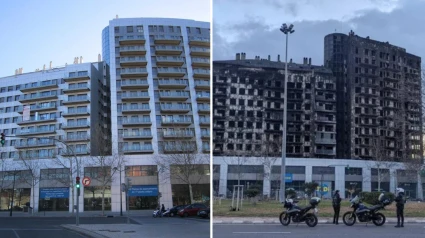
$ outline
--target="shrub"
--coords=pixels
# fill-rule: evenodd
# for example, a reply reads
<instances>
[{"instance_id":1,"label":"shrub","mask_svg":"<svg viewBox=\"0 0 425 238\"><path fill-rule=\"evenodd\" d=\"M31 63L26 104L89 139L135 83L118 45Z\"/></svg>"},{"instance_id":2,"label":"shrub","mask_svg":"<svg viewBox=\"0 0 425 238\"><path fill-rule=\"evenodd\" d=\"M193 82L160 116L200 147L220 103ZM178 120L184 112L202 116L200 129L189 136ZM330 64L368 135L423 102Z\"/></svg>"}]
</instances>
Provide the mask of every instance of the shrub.
<instances>
[{"instance_id":1,"label":"shrub","mask_svg":"<svg viewBox=\"0 0 425 238\"><path fill-rule=\"evenodd\" d=\"M251 198L256 197L260 192L260 186L256 185L251 185L253 186L249 186L251 187L244 192L249 198Z\"/></svg>"},{"instance_id":2,"label":"shrub","mask_svg":"<svg viewBox=\"0 0 425 238\"><path fill-rule=\"evenodd\" d=\"M359 195L360 199L364 202L372 205L376 205L380 203L379 201L379 197L381 193L382 192L361 192ZM391 202L394 201L395 196L393 193L387 192L383 194L385 195L384 196L390 200Z\"/></svg>"}]
</instances>

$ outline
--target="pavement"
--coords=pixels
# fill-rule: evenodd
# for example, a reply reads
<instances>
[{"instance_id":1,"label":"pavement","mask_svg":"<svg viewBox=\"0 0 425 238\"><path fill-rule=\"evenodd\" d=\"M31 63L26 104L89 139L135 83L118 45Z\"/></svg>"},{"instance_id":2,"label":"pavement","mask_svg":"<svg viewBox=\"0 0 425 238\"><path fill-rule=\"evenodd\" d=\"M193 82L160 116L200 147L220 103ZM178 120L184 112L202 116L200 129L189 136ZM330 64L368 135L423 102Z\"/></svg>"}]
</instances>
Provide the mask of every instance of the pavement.
<instances>
[{"instance_id":1,"label":"pavement","mask_svg":"<svg viewBox=\"0 0 425 238\"><path fill-rule=\"evenodd\" d=\"M425 224L413 223L405 224L405 228L395 228L393 224L384 224L383 226L379 227L369 223L366 227L366 223L357 223L350 227L343 224L338 225L328 224L320 224L313 228L309 227L305 224L291 224L288 226L283 226L280 224L258 224L254 225L250 224L214 224L213 229L213 237L224 238L283 238L327 238L331 237L346 238L357 238L362 237L367 238L371 237L376 238L421 238L425 237Z\"/></svg>"},{"instance_id":2,"label":"pavement","mask_svg":"<svg viewBox=\"0 0 425 238\"><path fill-rule=\"evenodd\" d=\"M213 224L280 224L279 218L277 217L273 218L267 217L218 217L214 216L213 219ZM423 223L425 226L425 218L417 218L405 217L405 223ZM318 223L321 224L332 224L333 220L333 218L324 218L318 217ZM389 224L397 223L397 218L389 217L386 218L386 223L391 223ZM340 221L343 225L342 219L340 216ZM364 224L366 223L362 223L360 224Z\"/></svg>"},{"instance_id":3,"label":"pavement","mask_svg":"<svg viewBox=\"0 0 425 238\"><path fill-rule=\"evenodd\" d=\"M67 211L42 211L36 212L33 214L27 212L19 211L13 211L12 213L12 217L68 217L75 217L75 213L73 214ZM80 218L81 217L118 217L120 216L120 212L115 212L105 211L104 216L101 211L85 211L79 213ZM130 211L129 215L132 216L152 216L152 214L153 210L139 210L137 211ZM1 211L0 213L0 217L8 217L10 216L10 212L8 211ZM126 217L128 213L124 212L123 211L123 216Z\"/></svg>"}]
</instances>

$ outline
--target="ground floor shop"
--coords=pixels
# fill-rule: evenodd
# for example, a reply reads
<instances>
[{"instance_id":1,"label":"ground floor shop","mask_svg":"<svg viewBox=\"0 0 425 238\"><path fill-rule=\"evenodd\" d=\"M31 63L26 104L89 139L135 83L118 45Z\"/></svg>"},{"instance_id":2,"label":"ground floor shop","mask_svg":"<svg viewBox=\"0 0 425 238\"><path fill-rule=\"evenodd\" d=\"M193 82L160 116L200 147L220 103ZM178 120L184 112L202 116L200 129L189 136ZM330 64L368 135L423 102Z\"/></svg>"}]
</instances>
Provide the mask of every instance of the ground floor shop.
<instances>
[{"instance_id":1,"label":"ground floor shop","mask_svg":"<svg viewBox=\"0 0 425 238\"><path fill-rule=\"evenodd\" d=\"M294 191L298 197L303 197L305 193L305 183L309 183L314 182L318 184L317 188L313 195L331 199L332 191L339 190L342 198L351 198L363 191L375 191L394 192L397 187L404 188L409 199L423 199L425 195L425 175L412 171L406 171L401 163L384 169L382 165L377 166L376 162L371 161L351 160L319 159L293 158L287 158L286 163L286 173L285 177L286 189ZM275 162L270 164L265 163L261 158L245 158L242 165L239 158L225 157L214 157L213 189L215 196L228 197L232 197L234 185L238 184L243 185L245 190L254 184L260 187L260 193L264 198L277 199L280 192L281 176L280 158L276 158Z\"/></svg>"}]
</instances>

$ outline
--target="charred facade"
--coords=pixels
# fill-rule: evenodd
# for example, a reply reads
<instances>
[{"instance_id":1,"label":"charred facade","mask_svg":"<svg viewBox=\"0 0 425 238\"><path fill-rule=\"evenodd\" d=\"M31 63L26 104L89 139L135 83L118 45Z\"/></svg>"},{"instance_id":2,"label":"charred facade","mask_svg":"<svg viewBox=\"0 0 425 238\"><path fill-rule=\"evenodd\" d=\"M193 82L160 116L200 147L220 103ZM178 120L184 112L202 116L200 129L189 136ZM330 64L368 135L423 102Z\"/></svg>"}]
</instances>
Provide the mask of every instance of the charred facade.
<instances>
[{"instance_id":1,"label":"charred facade","mask_svg":"<svg viewBox=\"0 0 425 238\"><path fill-rule=\"evenodd\" d=\"M281 154L284 96L285 64L279 60L276 62L255 57L255 59L245 59L246 55L244 53L236 55L236 60L214 61L213 66L213 75L214 135L213 140L214 148L213 155L218 156L277 156ZM287 157L332 158L336 158L336 81L331 71L323 67L311 65L311 59L304 58L303 64L288 62L288 75L287 152Z\"/></svg>"},{"instance_id":2,"label":"charred facade","mask_svg":"<svg viewBox=\"0 0 425 238\"><path fill-rule=\"evenodd\" d=\"M383 42L357 36L352 31L347 35L339 33L330 34L325 37L325 48L324 55L325 65L332 70L337 82L337 157L349 159L381 160L404 161L411 159L421 159L423 150L421 127L422 123L421 92L421 58L417 56L407 53L405 49Z\"/></svg>"}]
</instances>

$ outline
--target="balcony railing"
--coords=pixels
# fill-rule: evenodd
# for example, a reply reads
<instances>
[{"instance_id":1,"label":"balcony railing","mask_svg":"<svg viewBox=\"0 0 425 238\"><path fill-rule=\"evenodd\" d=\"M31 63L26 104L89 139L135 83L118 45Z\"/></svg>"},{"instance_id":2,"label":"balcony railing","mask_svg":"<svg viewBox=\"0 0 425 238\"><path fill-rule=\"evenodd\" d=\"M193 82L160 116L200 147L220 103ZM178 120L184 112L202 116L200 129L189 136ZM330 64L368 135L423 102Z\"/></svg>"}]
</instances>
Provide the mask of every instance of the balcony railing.
<instances>
[{"instance_id":1,"label":"balcony railing","mask_svg":"<svg viewBox=\"0 0 425 238\"><path fill-rule=\"evenodd\" d=\"M158 51L182 51L183 49L183 47L181 46L169 46L161 45L159 46L155 46L155 49Z\"/></svg>"},{"instance_id":2,"label":"balcony railing","mask_svg":"<svg viewBox=\"0 0 425 238\"><path fill-rule=\"evenodd\" d=\"M67 122L69 123L64 123L62 126L62 128L69 128L84 127L88 127L91 125L87 122Z\"/></svg>"},{"instance_id":3,"label":"balcony railing","mask_svg":"<svg viewBox=\"0 0 425 238\"><path fill-rule=\"evenodd\" d=\"M180 105L176 104L172 105L163 104L162 106L161 104L161 110L191 110L191 109L190 105L184 104Z\"/></svg>"},{"instance_id":4,"label":"balcony railing","mask_svg":"<svg viewBox=\"0 0 425 238\"><path fill-rule=\"evenodd\" d=\"M35 128L31 129L22 129L18 131L17 132L16 134L17 136L22 135L41 134L45 134L54 133L56 132L56 128Z\"/></svg>"},{"instance_id":5,"label":"balcony railing","mask_svg":"<svg viewBox=\"0 0 425 238\"><path fill-rule=\"evenodd\" d=\"M122 100L131 99L150 99L149 94L148 92L138 92L136 93L132 92L134 93L123 94L122 93L121 98ZM119 96L118 99L120 99Z\"/></svg>"},{"instance_id":6,"label":"balcony railing","mask_svg":"<svg viewBox=\"0 0 425 238\"><path fill-rule=\"evenodd\" d=\"M202 137L210 137L210 132L208 131L202 131L201 134Z\"/></svg>"},{"instance_id":7,"label":"balcony railing","mask_svg":"<svg viewBox=\"0 0 425 238\"><path fill-rule=\"evenodd\" d=\"M202 118L198 121L202 124L210 124L210 118Z\"/></svg>"},{"instance_id":8,"label":"balcony railing","mask_svg":"<svg viewBox=\"0 0 425 238\"><path fill-rule=\"evenodd\" d=\"M182 75L186 74L186 69L182 68L157 68L158 75L159 74L184 74Z\"/></svg>"},{"instance_id":9,"label":"balcony railing","mask_svg":"<svg viewBox=\"0 0 425 238\"><path fill-rule=\"evenodd\" d=\"M19 142L15 144L15 148L24 148L42 146L54 146L55 144L56 143L52 140L40 140L38 141L25 141Z\"/></svg>"},{"instance_id":10,"label":"balcony railing","mask_svg":"<svg viewBox=\"0 0 425 238\"><path fill-rule=\"evenodd\" d=\"M22 85L20 90L23 92L28 91L36 90L44 88L57 88L58 86L57 80L53 80L51 81L47 81L35 83L31 83Z\"/></svg>"},{"instance_id":11,"label":"balcony railing","mask_svg":"<svg viewBox=\"0 0 425 238\"><path fill-rule=\"evenodd\" d=\"M163 92L163 91L159 93L160 95L160 97L185 97L185 98L189 97L189 92L185 91L179 92Z\"/></svg>"},{"instance_id":12,"label":"balcony railing","mask_svg":"<svg viewBox=\"0 0 425 238\"><path fill-rule=\"evenodd\" d=\"M139 111L149 111L150 109L149 105L143 106L144 105L139 105L137 106L123 106L121 110L119 108L118 111L126 112Z\"/></svg>"},{"instance_id":13,"label":"balcony railing","mask_svg":"<svg viewBox=\"0 0 425 238\"><path fill-rule=\"evenodd\" d=\"M90 98L86 95L84 96L80 96L68 97L67 103L68 102L73 102L84 101L88 101L89 99Z\"/></svg>"},{"instance_id":14,"label":"balcony railing","mask_svg":"<svg viewBox=\"0 0 425 238\"><path fill-rule=\"evenodd\" d=\"M27 100L33 100L46 98L53 97L57 97L57 91L52 91L48 92L39 93L31 94L25 94L20 100L20 101Z\"/></svg>"},{"instance_id":15,"label":"balcony railing","mask_svg":"<svg viewBox=\"0 0 425 238\"><path fill-rule=\"evenodd\" d=\"M55 120L60 116L56 114L54 115L50 115L50 114L47 116L37 116L39 117L34 116L30 116L29 120L26 120L24 121L23 117L19 117L17 123L21 124L28 123L32 124L37 122L41 123L49 121Z\"/></svg>"},{"instance_id":16,"label":"balcony railing","mask_svg":"<svg viewBox=\"0 0 425 238\"><path fill-rule=\"evenodd\" d=\"M121 69L120 73L123 74L134 74L143 73L147 73L147 69L145 68L124 68L126 69Z\"/></svg>"},{"instance_id":17,"label":"balcony railing","mask_svg":"<svg viewBox=\"0 0 425 238\"><path fill-rule=\"evenodd\" d=\"M146 51L145 47L141 46L123 46L125 47L120 47L120 52L142 52Z\"/></svg>"},{"instance_id":18,"label":"balcony railing","mask_svg":"<svg viewBox=\"0 0 425 238\"><path fill-rule=\"evenodd\" d=\"M162 119L161 123L171 124L175 123L176 124L183 123L187 124L188 122L188 124L192 123L192 119L190 118L174 118L172 119L168 118L166 119Z\"/></svg>"},{"instance_id":19,"label":"balcony railing","mask_svg":"<svg viewBox=\"0 0 425 238\"><path fill-rule=\"evenodd\" d=\"M192 137L194 136L194 132L192 131L164 131L163 134L164 137Z\"/></svg>"},{"instance_id":20,"label":"balcony railing","mask_svg":"<svg viewBox=\"0 0 425 238\"><path fill-rule=\"evenodd\" d=\"M190 49L192 53L199 53L208 54L208 55L210 54L210 50L209 48L197 47L191 47Z\"/></svg>"},{"instance_id":21,"label":"balcony railing","mask_svg":"<svg viewBox=\"0 0 425 238\"><path fill-rule=\"evenodd\" d=\"M123 152L125 153L129 153L146 152L152 152L153 150L153 149L152 145L142 145L136 146L132 145L134 146L124 146L123 148Z\"/></svg>"},{"instance_id":22,"label":"balcony railing","mask_svg":"<svg viewBox=\"0 0 425 238\"><path fill-rule=\"evenodd\" d=\"M179 56L157 56L156 59L157 62L183 62L184 64L184 58Z\"/></svg>"},{"instance_id":23,"label":"balcony railing","mask_svg":"<svg viewBox=\"0 0 425 238\"><path fill-rule=\"evenodd\" d=\"M122 134L123 138L133 138L148 137L152 137L152 135L151 131L141 131L139 132L125 132Z\"/></svg>"},{"instance_id":24,"label":"balcony railing","mask_svg":"<svg viewBox=\"0 0 425 238\"><path fill-rule=\"evenodd\" d=\"M195 82L195 86L204 87L210 87L210 83L211 82L207 81L196 80Z\"/></svg>"},{"instance_id":25,"label":"balcony railing","mask_svg":"<svg viewBox=\"0 0 425 238\"><path fill-rule=\"evenodd\" d=\"M62 140L65 141L78 141L89 140L90 138L90 136L88 135L68 135L70 136L63 137Z\"/></svg>"},{"instance_id":26,"label":"balcony railing","mask_svg":"<svg viewBox=\"0 0 425 238\"><path fill-rule=\"evenodd\" d=\"M124 125L141 124L151 124L151 122L150 118L145 119L143 118L130 118L132 119L122 120L122 124Z\"/></svg>"}]
</instances>

